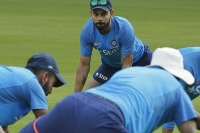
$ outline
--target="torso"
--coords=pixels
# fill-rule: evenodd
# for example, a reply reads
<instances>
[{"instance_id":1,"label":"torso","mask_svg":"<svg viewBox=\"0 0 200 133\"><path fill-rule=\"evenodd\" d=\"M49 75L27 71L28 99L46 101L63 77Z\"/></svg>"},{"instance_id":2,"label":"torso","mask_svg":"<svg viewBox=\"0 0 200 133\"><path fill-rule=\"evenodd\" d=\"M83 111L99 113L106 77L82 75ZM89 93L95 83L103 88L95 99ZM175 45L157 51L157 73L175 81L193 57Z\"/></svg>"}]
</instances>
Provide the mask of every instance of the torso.
<instances>
[{"instance_id":1,"label":"torso","mask_svg":"<svg viewBox=\"0 0 200 133\"><path fill-rule=\"evenodd\" d=\"M110 65L114 67L119 68L121 67L121 54L129 54L134 53L134 57L133 62L136 62L143 55L144 49L143 43L139 39L135 37L133 28L129 22L125 19L121 17L117 17L116 16L112 17L112 26L109 33L105 35L102 35L95 26L91 18L90 20L89 20L83 29L81 37L81 47L81 51L83 56L90 56L92 51L92 47L99 51L100 54L103 60Z\"/></svg>"}]
</instances>

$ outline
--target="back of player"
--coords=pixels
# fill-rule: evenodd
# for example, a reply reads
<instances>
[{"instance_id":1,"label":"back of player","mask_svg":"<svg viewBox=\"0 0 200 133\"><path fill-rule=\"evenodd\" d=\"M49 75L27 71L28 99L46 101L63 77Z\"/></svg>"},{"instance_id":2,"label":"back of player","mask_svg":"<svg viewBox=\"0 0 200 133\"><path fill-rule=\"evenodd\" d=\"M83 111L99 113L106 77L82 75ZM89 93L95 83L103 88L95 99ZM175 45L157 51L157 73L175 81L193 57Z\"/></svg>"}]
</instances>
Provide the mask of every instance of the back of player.
<instances>
[{"instance_id":1,"label":"back of player","mask_svg":"<svg viewBox=\"0 0 200 133\"><path fill-rule=\"evenodd\" d=\"M130 133L142 133L151 132L159 126L167 121L175 120L178 125L182 123L187 119L191 119L197 116L193 113L193 106L192 106L189 98L186 94L182 88L181 84L175 79L173 75L168 72L157 67L149 68L136 67L132 68L128 68L118 72L104 85L85 91L88 93L92 93L106 98L116 103L121 109L123 113L125 119L125 123L126 127ZM180 114L174 115L174 111L176 113L181 112Z\"/></svg>"}]
</instances>

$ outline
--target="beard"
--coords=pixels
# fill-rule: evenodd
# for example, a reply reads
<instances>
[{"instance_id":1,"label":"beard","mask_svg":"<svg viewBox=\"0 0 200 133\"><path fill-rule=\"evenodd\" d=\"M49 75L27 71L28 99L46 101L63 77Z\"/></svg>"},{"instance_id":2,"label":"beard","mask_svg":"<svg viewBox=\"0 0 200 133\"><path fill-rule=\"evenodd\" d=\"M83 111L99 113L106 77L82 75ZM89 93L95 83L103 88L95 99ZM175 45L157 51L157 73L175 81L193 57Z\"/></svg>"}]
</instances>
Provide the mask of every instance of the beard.
<instances>
[{"instance_id":1,"label":"beard","mask_svg":"<svg viewBox=\"0 0 200 133\"><path fill-rule=\"evenodd\" d=\"M46 83L42 85L41 83L41 85L43 89L46 96L48 96L49 92L47 91L50 89L49 85L49 81L46 82Z\"/></svg>"},{"instance_id":2,"label":"beard","mask_svg":"<svg viewBox=\"0 0 200 133\"><path fill-rule=\"evenodd\" d=\"M101 32L105 30L109 25L110 21L110 18L108 22L99 22L95 23L96 28Z\"/></svg>"}]
</instances>

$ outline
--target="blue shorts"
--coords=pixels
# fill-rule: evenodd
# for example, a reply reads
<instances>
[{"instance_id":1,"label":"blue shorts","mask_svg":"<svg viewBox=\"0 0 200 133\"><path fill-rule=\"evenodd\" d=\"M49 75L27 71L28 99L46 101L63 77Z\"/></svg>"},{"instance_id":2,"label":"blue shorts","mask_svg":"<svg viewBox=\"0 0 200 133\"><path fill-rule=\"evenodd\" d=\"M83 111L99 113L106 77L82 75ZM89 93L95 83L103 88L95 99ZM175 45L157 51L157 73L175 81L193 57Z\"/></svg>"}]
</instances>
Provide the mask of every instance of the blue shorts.
<instances>
[{"instance_id":1,"label":"blue shorts","mask_svg":"<svg viewBox=\"0 0 200 133\"><path fill-rule=\"evenodd\" d=\"M116 68L112 66L111 66L102 60L102 63L100 67L94 72L93 77L96 81L102 84L106 82L110 79L113 74L122 69L120 68ZM150 64L152 57L152 51L148 49L148 46L146 45L144 45L144 53L140 59L131 66L145 66Z\"/></svg>"},{"instance_id":2,"label":"blue shorts","mask_svg":"<svg viewBox=\"0 0 200 133\"><path fill-rule=\"evenodd\" d=\"M89 93L84 93L80 92L82 93L75 93L67 97L57 104L53 110L47 114L39 118L35 123L33 122L19 132L22 133L34 133L34 130L36 130L40 133L117 133L128 133L125 127L124 119L122 114L120 110L114 103L108 102L109 101Z\"/></svg>"}]
</instances>

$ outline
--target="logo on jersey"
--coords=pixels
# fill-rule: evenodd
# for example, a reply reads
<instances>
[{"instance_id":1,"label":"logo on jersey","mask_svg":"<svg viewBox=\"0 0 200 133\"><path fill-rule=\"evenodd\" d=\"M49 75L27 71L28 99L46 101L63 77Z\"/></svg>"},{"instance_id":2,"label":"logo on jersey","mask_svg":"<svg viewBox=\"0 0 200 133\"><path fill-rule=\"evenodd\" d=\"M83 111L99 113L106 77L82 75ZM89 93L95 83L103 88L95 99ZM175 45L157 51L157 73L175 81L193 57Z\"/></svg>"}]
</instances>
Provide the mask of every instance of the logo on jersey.
<instances>
[{"instance_id":1,"label":"logo on jersey","mask_svg":"<svg viewBox=\"0 0 200 133\"><path fill-rule=\"evenodd\" d=\"M15 122L14 123L21 119L23 116L22 114L19 118L17 117L15 117Z\"/></svg>"},{"instance_id":2,"label":"logo on jersey","mask_svg":"<svg viewBox=\"0 0 200 133\"><path fill-rule=\"evenodd\" d=\"M115 53L120 49L118 48L114 48L116 49L113 49L109 51L106 50L98 51L104 53L104 55L111 55Z\"/></svg>"},{"instance_id":3,"label":"logo on jersey","mask_svg":"<svg viewBox=\"0 0 200 133\"><path fill-rule=\"evenodd\" d=\"M100 73L96 73L95 76L99 77L99 78L104 80L107 81L108 79L109 78L105 76Z\"/></svg>"},{"instance_id":4,"label":"logo on jersey","mask_svg":"<svg viewBox=\"0 0 200 133\"><path fill-rule=\"evenodd\" d=\"M199 81L194 84L200 84L200 81Z\"/></svg>"},{"instance_id":5,"label":"logo on jersey","mask_svg":"<svg viewBox=\"0 0 200 133\"><path fill-rule=\"evenodd\" d=\"M102 43L96 43L95 41L94 46L97 46L101 44Z\"/></svg>"},{"instance_id":6,"label":"logo on jersey","mask_svg":"<svg viewBox=\"0 0 200 133\"><path fill-rule=\"evenodd\" d=\"M200 86L190 86L192 87L188 87L186 90L187 92L200 95Z\"/></svg>"},{"instance_id":7,"label":"logo on jersey","mask_svg":"<svg viewBox=\"0 0 200 133\"><path fill-rule=\"evenodd\" d=\"M112 40L111 43L112 46L116 46L117 45L117 41L116 40Z\"/></svg>"}]
</instances>

